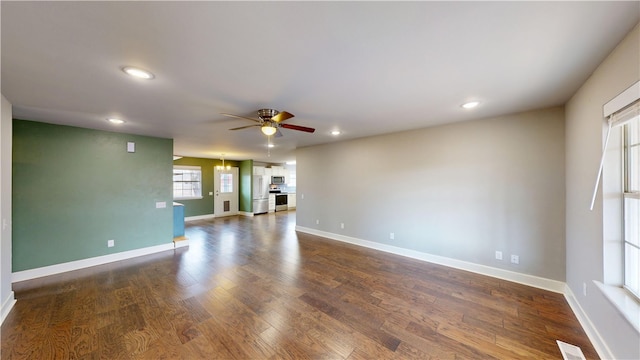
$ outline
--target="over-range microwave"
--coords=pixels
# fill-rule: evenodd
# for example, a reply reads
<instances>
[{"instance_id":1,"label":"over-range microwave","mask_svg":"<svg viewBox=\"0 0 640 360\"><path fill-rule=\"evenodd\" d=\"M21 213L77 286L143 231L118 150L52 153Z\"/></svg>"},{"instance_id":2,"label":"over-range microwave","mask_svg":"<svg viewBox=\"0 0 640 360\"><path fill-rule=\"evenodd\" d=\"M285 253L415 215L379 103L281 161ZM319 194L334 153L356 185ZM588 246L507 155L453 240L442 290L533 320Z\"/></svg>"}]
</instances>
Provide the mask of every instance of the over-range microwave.
<instances>
[{"instance_id":1,"label":"over-range microwave","mask_svg":"<svg viewBox=\"0 0 640 360\"><path fill-rule=\"evenodd\" d=\"M285 183L285 177L283 176L271 176L271 184L278 185L284 185Z\"/></svg>"}]
</instances>

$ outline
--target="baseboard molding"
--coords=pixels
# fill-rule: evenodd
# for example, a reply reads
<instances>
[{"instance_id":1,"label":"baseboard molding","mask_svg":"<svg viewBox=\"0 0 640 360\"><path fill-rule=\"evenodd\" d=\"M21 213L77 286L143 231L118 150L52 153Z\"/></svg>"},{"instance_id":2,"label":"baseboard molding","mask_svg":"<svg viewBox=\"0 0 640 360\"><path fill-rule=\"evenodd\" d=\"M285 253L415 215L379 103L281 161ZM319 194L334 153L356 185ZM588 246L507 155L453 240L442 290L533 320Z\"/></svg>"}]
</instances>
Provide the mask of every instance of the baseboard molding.
<instances>
[{"instance_id":1,"label":"baseboard molding","mask_svg":"<svg viewBox=\"0 0 640 360\"><path fill-rule=\"evenodd\" d=\"M614 356L604 340L600 335L596 328L580 305L571 289L567 284L565 287L564 296L568 303L598 354L601 359L614 359Z\"/></svg>"},{"instance_id":2,"label":"baseboard molding","mask_svg":"<svg viewBox=\"0 0 640 360\"><path fill-rule=\"evenodd\" d=\"M613 359L614 357L610 349L578 302L569 286L564 282L534 276L467 262L402 248L332 233L304 227L296 226L296 231L319 236L330 239L411 258L493 277L563 294L579 322L583 328L601 359Z\"/></svg>"},{"instance_id":3,"label":"baseboard molding","mask_svg":"<svg viewBox=\"0 0 640 360\"><path fill-rule=\"evenodd\" d=\"M11 291L6 299L4 299L0 308L0 325L2 324L15 304L16 302L15 296L13 291Z\"/></svg>"},{"instance_id":4,"label":"baseboard molding","mask_svg":"<svg viewBox=\"0 0 640 360\"><path fill-rule=\"evenodd\" d=\"M170 243L133 250L95 257L37 268L12 273L12 281L13 283L57 274L104 264L128 259L174 249L174 242Z\"/></svg>"},{"instance_id":5,"label":"baseboard molding","mask_svg":"<svg viewBox=\"0 0 640 360\"><path fill-rule=\"evenodd\" d=\"M237 213L239 214L237 215L249 217L253 217L255 215L251 212L247 212L241 211Z\"/></svg>"},{"instance_id":6,"label":"baseboard molding","mask_svg":"<svg viewBox=\"0 0 640 360\"><path fill-rule=\"evenodd\" d=\"M215 214L204 214L206 215L201 215L186 217L184 219L186 223L188 221L203 220L215 218Z\"/></svg>"},{"instance_id":7,"label":"baseboard molding","mask_svg":"<svg viewBox=\"0 0 640 360\"><path fill-rule=\"evenodd\" d=\"M473 263L426 253L361 239L322 231L306 227L296 226L296 231L302 232L373 249L445 266L489 276L530 286L558 293L564 294L566 286L564 282L539 277Z\"/></svg>"}]
</instances>

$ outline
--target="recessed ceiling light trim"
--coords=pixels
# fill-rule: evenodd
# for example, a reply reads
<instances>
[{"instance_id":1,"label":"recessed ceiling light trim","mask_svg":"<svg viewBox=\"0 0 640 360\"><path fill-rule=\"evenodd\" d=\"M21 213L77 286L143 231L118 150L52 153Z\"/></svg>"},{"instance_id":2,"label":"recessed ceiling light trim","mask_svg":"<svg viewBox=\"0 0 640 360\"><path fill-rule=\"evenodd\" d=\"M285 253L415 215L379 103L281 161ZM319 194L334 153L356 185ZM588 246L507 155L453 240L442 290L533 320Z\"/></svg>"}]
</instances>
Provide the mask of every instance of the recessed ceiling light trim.
<instances>
[{"instance_id":1,"label":"recessed ceiling light trim","mask_svg":"<svg viewBox=\"0 0 640 360\"><path fill-rule=\"evenodd\" d=\"M149 80L153 79L155 77L154 74L146 70L141 69L136 67L126 66L121 69L125 72L125 73L133 77Z\"/></svg>"},{"instance_id":2,"label":"recessed ceiling light trim","mask_svg":"<svg viewBox=\"0 0 640 360\"><path fill-rule=\"evenodd\" d=\"M469 101L471 102L467 102L461 105L461 107L467 109L471 109L476 107L481 103L478 101Z\"/></svg>"},{"instance_id":3,"label":"recessed ceiling light trim","mask_svg":"<svg viewBox=\"0 0 640 360\"><path fill-rule=\"evenodd\" d=\"M339 130L333 130L332 132L331 130L331 135L336 136L341 134L341 131Z\"/></svg>"},{"instance_id":4,"label":"recessed ceiling light trim","mask_svg":"<svg viewBox=\"0 0 640 360\"><path fill-rule=\"evenodd\" d=\"M118 125L126 123L124 122L126 121L116 118L107 118L107 121L111 123L112 124Z\"/></svg>"}]
</instances>

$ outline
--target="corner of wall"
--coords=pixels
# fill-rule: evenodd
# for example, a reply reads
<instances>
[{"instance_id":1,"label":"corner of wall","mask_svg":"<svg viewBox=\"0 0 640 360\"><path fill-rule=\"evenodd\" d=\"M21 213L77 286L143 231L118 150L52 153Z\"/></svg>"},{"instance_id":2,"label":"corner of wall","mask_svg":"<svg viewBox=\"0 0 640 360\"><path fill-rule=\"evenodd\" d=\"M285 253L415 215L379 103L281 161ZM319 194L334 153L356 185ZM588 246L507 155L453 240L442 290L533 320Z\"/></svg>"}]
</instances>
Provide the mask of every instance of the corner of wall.
<instances>
[{"instance_id":1,"label":"corner of wall","mask_svg":"<svg viewBox=\"0 0 640 360\"><path fill-rule=\"evenodd\" d=\"M0 220L1 223L0 234L0 325L12 308L16 301L11 286L12 252L12 200L11 196L12 190L12 128L13 124L11 103L2 95L1 97L0 138Z\"/></svg>"},{"instance_id":2,"label":"corner of wall","mask_svg":"<svg viewBox=\"0 0 640 360\"><path fill-rule=\"evenodd\" d=\"M614 356L604 340L599 333L597 329L579 303L569 285L565 285L564 296L572 310L598 354L603 359L614 359Z\"/></svg>"}]
</instances>

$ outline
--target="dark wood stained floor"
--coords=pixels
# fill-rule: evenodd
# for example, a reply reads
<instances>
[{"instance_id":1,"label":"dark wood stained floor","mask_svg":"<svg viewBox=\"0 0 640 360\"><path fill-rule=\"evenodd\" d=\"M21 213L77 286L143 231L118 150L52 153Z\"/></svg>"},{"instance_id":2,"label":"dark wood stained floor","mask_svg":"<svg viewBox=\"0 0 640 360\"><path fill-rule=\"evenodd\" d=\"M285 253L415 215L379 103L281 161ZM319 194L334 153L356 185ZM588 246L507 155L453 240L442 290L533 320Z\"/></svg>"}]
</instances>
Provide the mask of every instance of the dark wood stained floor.
<instances>
[{"instance_id":1,"label":"dark wood stained floor","mask_svg":"<svg viewBox=\"0 0 640 360\"><path fill-rule=\"evenodd\" d=\"M426 359L433 358L444 359L562 359L555 339L580 346L587 358L598 358L596 353L562 295L488 277L392 255L295 232L295 211L246 218L238 217L192 222L186 229L190 247L35 280L13 284L18 301L2 326L1 359Z\"/></svg>"}]
</instances>

